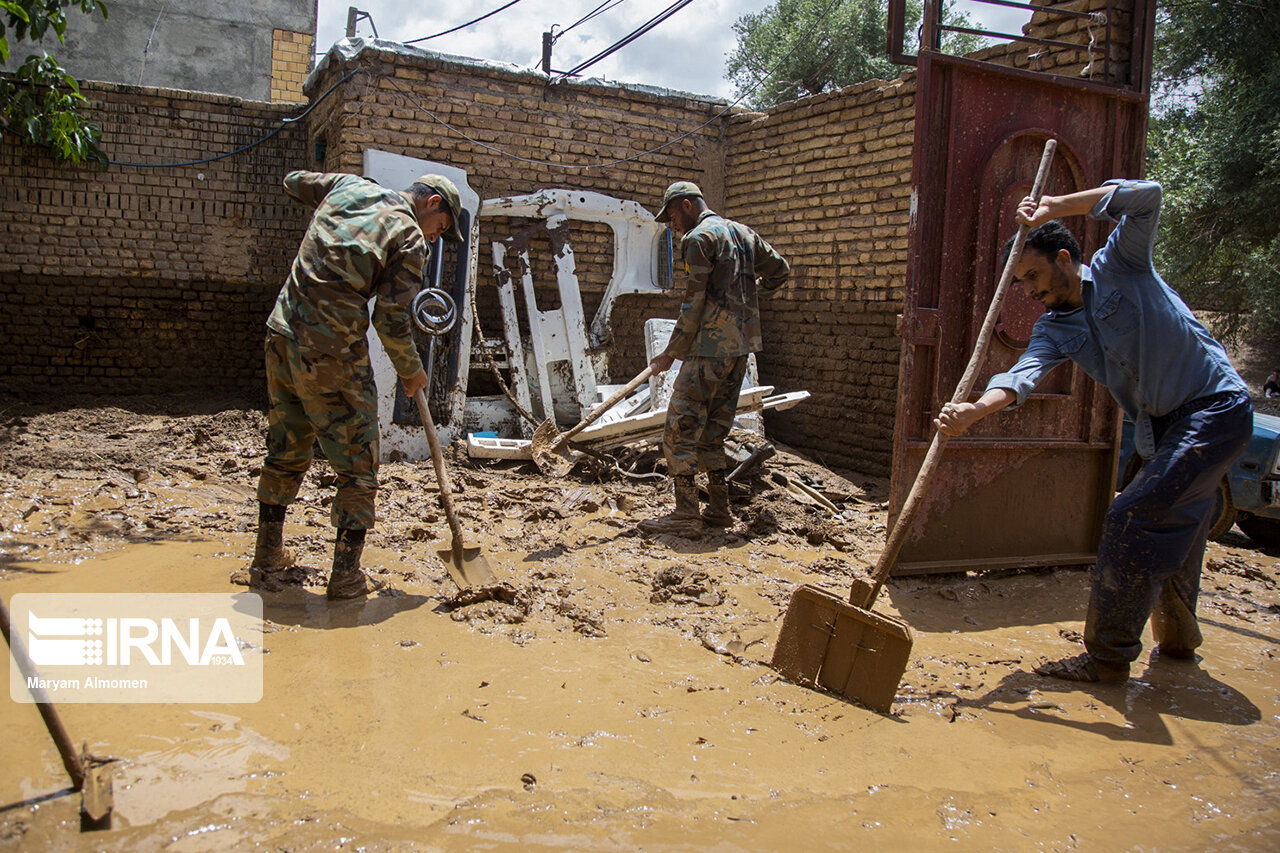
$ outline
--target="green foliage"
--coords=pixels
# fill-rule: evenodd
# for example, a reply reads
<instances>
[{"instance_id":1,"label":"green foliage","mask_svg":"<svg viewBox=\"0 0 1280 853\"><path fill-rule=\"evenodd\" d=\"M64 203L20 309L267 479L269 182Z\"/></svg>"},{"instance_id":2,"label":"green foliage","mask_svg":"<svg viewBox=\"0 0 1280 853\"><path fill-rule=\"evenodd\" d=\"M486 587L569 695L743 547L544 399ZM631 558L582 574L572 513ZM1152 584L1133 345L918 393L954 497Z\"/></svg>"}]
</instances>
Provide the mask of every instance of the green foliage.
<instances>
[{"instance_id":1,"label":"green foliage","mask_svg":"<svg viewBox=\"0 0 1280 853\"><path fill-rule=\"evenodd\" d=\"M57 159L80 163L93 160L106 169L107 157L99 147L100 129L86 120L78 110L84 99L74 78L49 55L43 52L39 55L31 54L13 75L0 78L0 112L4 125L0 130L12 132L24 141L48 147ZM0 0L0 61L8 62L11 50L9 38L10 31L15 42L40 42L51 30L63 43L67 26L65 8L78 6L85 13L100 11L105 21L108 11L102 0Z\"/></svg>"},{"instance_id":2,"label":"green foliage","mask_svg":"<svg viewBox=\"0 0 1280 853\"><path fill-rule=\"evenodd\" d=\"M727 59L726 78L735 84L739 96L758 88L745 101L754 108L762 109L789 99L819 93L870 79L894 79L902 72L887 57L887 0L779 0L759 13L743 15L732 25L739 43ZM982 47L982 38L966 34L947 33L942 46L947 53L967 53ZM920 0L907 0L906 29L909 34L917 31L923 8ZM947 12L946 20L950 25L969 26L966 15Z\"/></svg>"},{"instance_id":3,"label":"green foliage","mask_svg":"<svg viewBox=\"0 0 1280 853\"><path fill-rule=\"evenodd\" d=\"M1148 141L1148 173L1165 185L1162 233L1156 260L1167 279L1195 307L1221 312L1216 332L1232 340L1246 330L1273 331L1280 327L1280 170L1280 17L1262 0L1215 2L1180 0L1159 8L1155 64L1155 94Z\"/></svg>"}]
</instances>

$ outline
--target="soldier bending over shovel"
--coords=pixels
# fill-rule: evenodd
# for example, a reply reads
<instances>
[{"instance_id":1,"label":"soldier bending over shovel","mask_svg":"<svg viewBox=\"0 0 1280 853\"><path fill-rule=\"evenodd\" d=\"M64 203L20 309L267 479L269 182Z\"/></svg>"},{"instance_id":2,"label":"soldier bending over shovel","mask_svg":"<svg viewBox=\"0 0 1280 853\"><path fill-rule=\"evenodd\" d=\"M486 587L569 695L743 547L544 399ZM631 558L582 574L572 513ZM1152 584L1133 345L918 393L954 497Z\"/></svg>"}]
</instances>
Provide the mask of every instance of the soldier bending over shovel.
<instances>
[{"instance_id":1,"label":"soldier bending over shovel","mask_svg":"<svg viewBox=\"0 0 1280 853\"><path fill-rule=\"evenodd\" d=\"M409 307L422 282L429 243L441 236L460 243L458 190L446 177L425 174L401 193L355 175L294 171L284 178L284 190L293 198L316 209L291 270L267 322L266 367L269 402L267 453L258 484L259 522L249 586L261 588L266 574L293 564L293 555L283 547L282 532L287 505L293 501L311 461L313 444L318 440L338 479L330 517L337 531L327 598L346 599L367 595L381 586L361 572L360 562L366 531L374 526L378 460L378 428L376 394L366 337L369 321L368 300L374 298L373 324L409 396L426 385L426 377L411 334Z\"/></svg>"}]
</instances>

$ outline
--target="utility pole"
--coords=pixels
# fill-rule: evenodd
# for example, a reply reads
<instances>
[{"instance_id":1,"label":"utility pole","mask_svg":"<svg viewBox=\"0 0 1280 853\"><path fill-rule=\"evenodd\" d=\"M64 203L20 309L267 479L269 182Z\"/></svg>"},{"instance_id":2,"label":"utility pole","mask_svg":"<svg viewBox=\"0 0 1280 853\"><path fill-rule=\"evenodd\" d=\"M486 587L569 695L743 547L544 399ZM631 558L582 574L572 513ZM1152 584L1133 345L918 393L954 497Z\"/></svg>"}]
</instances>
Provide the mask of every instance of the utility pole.
<instances>
[{"instance_id":1,"label":"utility pole","mask_svg":"<svg viewBox=\"0 0 1280 853\"><path fill-rule=\"evenodd\" d=\"M348 14L346 30L346 38L355 38L358 21L363 19L368 20L372 29L375 38L379 38L376 26L370 14L351 6L348 10Z\"/></svg>"}]
</instances>

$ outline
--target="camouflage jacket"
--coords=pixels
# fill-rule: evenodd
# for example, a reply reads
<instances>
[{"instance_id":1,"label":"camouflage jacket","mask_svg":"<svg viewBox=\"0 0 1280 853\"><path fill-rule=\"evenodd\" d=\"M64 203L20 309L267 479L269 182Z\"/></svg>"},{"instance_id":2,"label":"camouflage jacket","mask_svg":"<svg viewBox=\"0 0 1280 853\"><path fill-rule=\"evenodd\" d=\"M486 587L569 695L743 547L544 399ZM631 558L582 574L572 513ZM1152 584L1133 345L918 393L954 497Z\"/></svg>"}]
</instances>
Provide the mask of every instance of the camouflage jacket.
<instances>
[{"instance_id":1,"label":"camouflage jacket","mask_svg":"<svg viewBox=\"0 0 1280 853\"><path fill-rule=\"evenodd\" d=\"M757 277L760 292L770 296L789 280L790 266L769 244L748 227L705 210L696 224L681 240L681 251L684 264L685 292L680 314L665 353L679 359L694 356L728 358L758 351L763 347L757 301Z\"/></svg>"},{"instance_id":2,"label":"camouflage jacket","mask_svg":"<svg viewBox=\"0 0 1280 853\"><path fill-rule=\"evenodd\" d=\"M414 376L423 368L411 332L410 303L421 287L428 248L411 206L399 193L351 174L293 171L284 178L284 189L292 198L317 208L266 325L301 345L338 358L366 352L370 297L376 299L371 320L399 376Z\"/></svg>"}]
</instances>

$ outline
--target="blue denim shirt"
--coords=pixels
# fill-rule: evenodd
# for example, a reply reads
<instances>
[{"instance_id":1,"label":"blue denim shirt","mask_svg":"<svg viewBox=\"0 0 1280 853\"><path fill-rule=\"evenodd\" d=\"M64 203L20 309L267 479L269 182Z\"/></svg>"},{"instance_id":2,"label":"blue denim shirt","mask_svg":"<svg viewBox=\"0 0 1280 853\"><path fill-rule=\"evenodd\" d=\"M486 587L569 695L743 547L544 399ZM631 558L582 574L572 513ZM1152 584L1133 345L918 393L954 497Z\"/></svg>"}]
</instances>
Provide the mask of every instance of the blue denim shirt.
<instances>
[{"instance_id":1,"label":"blue denim shirt","mask_svg":"<svg viewBox=\"0 0 1280 853\"><path fill-rule=\"evenodd\" d=\"M1047 373L1068 359L1076 362L1092 379L1106 386L1135 425L1135 447L1144 458L1155 453L1151 418L1168 414L1193 399L1224 391L1248 392L1223 348L1198 321L1179 296L1160 278L1151 261L1163 190L1156 181L1107 181L1116 187L1089 212L1092 219L1120 222L1102 248L1081 271L1083 308L1066 311L1048 311L1036 322L1028 348L1009 371L993 376L986 387L1013 390L1018 406Z\"/></svg>"}]
</instances>

